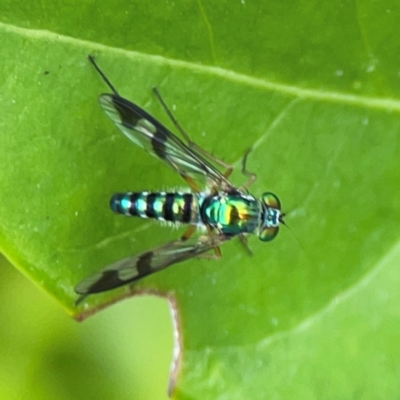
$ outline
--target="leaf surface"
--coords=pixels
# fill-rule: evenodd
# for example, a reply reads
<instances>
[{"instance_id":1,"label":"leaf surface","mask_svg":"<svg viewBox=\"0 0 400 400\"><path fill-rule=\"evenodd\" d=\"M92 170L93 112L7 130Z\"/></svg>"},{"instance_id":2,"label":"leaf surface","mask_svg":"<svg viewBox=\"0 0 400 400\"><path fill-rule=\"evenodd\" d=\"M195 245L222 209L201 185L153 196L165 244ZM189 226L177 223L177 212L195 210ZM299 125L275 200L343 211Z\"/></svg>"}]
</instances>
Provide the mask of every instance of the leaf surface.
<instances>
[{"instance_id":1,"label":"leaf surface","mask_svg":"<svg viewBox=\"0 0 400 400\"><path fill-rule=\"evenodd\" d=\"M114 2L101 4L42 2L27 10L4 1L0 34L3 45L0 72L2 113L0 119L1 172L0 245L5 255L29 278L57 299L69 313L76 315L74 285L84 277L111 262L162 243L180 235L150 222L116 216L109 210L108 200L115 191L160 190L183 185L178 176L128 142L98 108L96 97L106 89L85 57L92 53L120 93L171 126L151 93L151 86L157 86L183 126L200 146L238 167L245 150L253 146L248 167L259 175L251 190L256 196L268 190L277 194L288 214L286 220L291 230L282 228L277 240L265 245L254 238L249 242L254 255L249 258L238 242L225 245L221 261L193 260L175 266L141 282L136 288L166 293L175 297L179 308L183 362L174 394L176 398L290 398L296 392L297 398L350 397L376 398L382 381L386 382L383 399L398 393L398 372L395 361L400 349L393 337L399 322L397 309L399 197L399 92L398 11L394 3L357 5L344 2L320 3L222 2L172 3ZM90 310L122 295L123 290L87 299ZM232 180L240 186L244 178L237 172Z\"/></svg>"}]
</instances>

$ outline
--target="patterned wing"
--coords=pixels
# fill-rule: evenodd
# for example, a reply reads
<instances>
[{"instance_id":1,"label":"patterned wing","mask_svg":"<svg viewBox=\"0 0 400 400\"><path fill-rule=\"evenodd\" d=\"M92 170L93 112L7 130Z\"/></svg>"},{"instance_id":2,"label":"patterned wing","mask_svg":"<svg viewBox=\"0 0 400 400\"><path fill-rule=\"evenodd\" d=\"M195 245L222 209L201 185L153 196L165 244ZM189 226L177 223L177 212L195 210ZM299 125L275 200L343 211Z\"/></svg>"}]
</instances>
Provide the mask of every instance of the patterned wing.
<instances>
[{"instance_id":1,"label":"patterned wing","mask_svg":"<svg viewBox=\"0 0 400 400\"><path fill-rule=\"evenodd\" d=\"M169 266L200 255L222 244L231 238L221 235L214 235L210 236L202 236L185 241L179 240L165 244L157 248L118 261L102 269L93 275L83 280L75 286L75 292L81 295L76 304L79 304L87 295L107 291L131 283L165 268Z\"/></svg>"},{"instance_id":2,"label":"patterned wing","mask_svg":"<svg viewBox=\"0 0 400 400\"><path fill-rule=\"evenodd\" d=\"M199 154L184 144L180 139L144 110L135 104L115 93L113 94L102 94L100 97L100 105L108 116L125 135L136 144L144 149L149 153L165 162L182 176L205 181L211 181L215 185L226 190L232 186L228 180L215 168Z\"/></svg>"}]
</instances>

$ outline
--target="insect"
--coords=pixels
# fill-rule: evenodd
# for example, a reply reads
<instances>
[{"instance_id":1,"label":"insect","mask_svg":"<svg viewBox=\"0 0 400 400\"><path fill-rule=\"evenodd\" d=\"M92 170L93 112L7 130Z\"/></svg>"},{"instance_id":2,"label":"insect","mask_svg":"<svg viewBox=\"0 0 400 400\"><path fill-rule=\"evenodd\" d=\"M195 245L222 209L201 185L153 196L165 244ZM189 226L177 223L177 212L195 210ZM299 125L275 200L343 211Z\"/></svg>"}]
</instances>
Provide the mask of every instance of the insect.
<instances>
[{"instance_id":1,"label":"insect","mask_svg":"<svg viewBox=\"0 0 400 400\"><path fill-rule=\"evenodd\" d=\"M239 188L234 186L228 179L233 170L232 166L211 155L193 143L168 108L155 87L153 91L175 126L181 133L184 141L180 139L140 107L121 96L98 66L93 57L89 56L90 61L113 93L101 94L99 100L102 109L113 122L130 140L167 164L183 178L191 189L186 192L175 191L165 192L132 192L115 194L110 201L111 209L116 213L144 218L150 218L177 224L189 224L186 232L178 239L148 251L123 259L105 267L77 284L75 288L76 293L82 295L78 303L88 295L113 289L131 283L174 264L194 257L207 256L203 254L213 249L215 259L221 256L220 245L237 236L245 243L247 234L257 234L261 241L270 241L277 235L280 223L284 223L279 199L273 193L265 192L259 200L248 193L247 188L256 180L256 175L246 170L247 152L243 160L242 172L247 178L247 182ZM213 164L218 165L226 171L222 174ZM201 235L193 235L197 228L201 231Z\"/></svg>"}]
</instances>

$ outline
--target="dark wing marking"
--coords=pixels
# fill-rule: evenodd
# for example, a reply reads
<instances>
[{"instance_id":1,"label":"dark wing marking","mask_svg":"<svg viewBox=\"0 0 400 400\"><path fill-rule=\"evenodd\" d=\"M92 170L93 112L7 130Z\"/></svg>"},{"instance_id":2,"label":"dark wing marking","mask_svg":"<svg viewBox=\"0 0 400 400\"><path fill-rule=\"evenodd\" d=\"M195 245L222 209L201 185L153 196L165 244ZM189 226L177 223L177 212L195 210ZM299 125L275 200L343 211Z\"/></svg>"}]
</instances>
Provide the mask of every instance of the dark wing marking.
<instances>
[{"instance_id":1,"label":"dark wing marking","mask_svg":"<svg viewBox=\"0 0 400 400\"><path fill-rule=\"evenodd\" d=\"M223 235L214 235L210 236L202 236L185 241L178 240L173 242L168 243L154 249L118 261L102 269L93 275L79 282L75 287L75 292L84 296L94 293L98 293L106 291L131 283L165 268L169 266L200 255L220 245L231 238ZM77 300L77 305L82 299L83 298Z\"/></svg>"},{"instance_id":2,"label":"dark wing marking","mask_svg":"<svg viewBox=\"0 0 400 400\"><path fill-rule=\"evenodd\" d=\"M116 94L102 94L99 101L101 106L107 115L128 138L154 156L161 159L165 162L182 176L197 179L201 178L207 182L211 180L212 184L217 186L223 190L230 189L233 185L215 168L200 155L184 144L180 139L154 118L140 107L115 93Z\"/></svg>"}]
</instances>

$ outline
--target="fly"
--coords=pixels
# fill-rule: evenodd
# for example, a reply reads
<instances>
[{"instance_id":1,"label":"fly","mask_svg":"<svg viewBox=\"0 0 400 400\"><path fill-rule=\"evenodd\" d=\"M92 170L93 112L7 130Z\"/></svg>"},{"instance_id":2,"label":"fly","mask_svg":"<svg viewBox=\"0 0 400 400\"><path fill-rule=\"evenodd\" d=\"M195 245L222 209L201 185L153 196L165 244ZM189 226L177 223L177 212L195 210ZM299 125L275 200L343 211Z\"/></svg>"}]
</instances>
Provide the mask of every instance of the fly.
<instances>
[{"instance_id":1,"label":"fly","mask_svg":"<svg viewBox=\"0 0 400 400\"><path fill-rule=\"evenodd\" d=\"M162 160L180 175L190 187L191 191L151 192L129 192L115 194L110 201L111 209L116 213L144 218L150 218L177 224L187 224L188 228L182 236L176 240L150 250L125 258L105 267L77 284L74 291L81 295L77 303L81 302L87 295L106 291L131 283L176 263L198 256L213 249L215 259L221 256L220 245L236 236L245 243L248 234L257 234L260 240L265 242L270 241L277 235L280 223L284 224L280 201L273 193L265 192L259 200L247 192L247 188L255 181L256 175L246 170L247 152L243 160L242 172L248 179L241 187L235 187L228 179L233 170L232 166L213 156L193 143L170 111L156 88L152 90L176 128L181 133L183 140L179 138L144 110L135 104L121 96L98 66L93 57L89 56L90 61L112 92L100 95L99 101L102 109L113 122L130 140L153 156ZM224 169L223 173L211 164L211 162ZM200 235L193 235L196 229L201 231Z\"/></svg>"}]
</instances>

